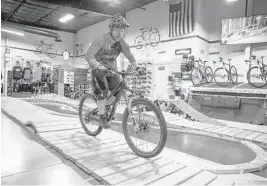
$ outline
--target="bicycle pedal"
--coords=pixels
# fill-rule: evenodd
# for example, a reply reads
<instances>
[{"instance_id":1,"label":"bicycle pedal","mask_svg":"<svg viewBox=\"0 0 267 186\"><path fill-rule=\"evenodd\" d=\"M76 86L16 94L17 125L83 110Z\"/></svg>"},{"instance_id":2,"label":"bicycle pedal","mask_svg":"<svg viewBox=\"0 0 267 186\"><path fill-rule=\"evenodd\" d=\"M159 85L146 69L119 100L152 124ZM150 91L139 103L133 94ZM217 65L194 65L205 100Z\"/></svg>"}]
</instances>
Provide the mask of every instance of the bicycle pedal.
<instances>
[{"instance_id":1,"label":"bicycle pedal","mask_svg":"<svg viewBox=\"0 0 267 186\"><path fill-rule=\"evenodd\" d=\"M100 125L100 126L105 129L109 129L110 128L110 124L105 122Z\"/></svg>"}]
</instances>

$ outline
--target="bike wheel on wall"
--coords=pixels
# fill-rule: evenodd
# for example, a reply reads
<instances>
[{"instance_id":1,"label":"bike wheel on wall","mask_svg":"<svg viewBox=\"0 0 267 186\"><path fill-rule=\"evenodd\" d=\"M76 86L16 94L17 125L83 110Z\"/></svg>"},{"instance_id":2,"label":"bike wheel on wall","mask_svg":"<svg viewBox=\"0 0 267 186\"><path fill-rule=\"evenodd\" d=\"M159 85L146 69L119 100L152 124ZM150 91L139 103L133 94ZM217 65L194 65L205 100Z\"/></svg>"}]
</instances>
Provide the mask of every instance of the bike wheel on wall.
<instances>
[{"instance_id":1,"label":"bike wheel on wall","mask_svg":"<svg viewBox=\"0 0 267 186\"><path fill-rule=\"evenodd\" d=\"M206 67L205 71L206 77L205 78L207 82L207 83L211 83L213 80L213 72L212 68L208 66L209 67Z\"/></svg>"},{"instance_id":2,"label":"bike wheel on wall","mask_svg":"<svg viewBox=\"0 0 267 186\"><path fill-rule=\"evenodd\" d=\"M37 55L42 56L43 54L42 48L42 44L38 42L36 42L33 46L33 52Z\"/></svg>"},{"instance_id":3,"label":"bike wheel on wall","mask_svg":"<svg viewBox=\"0 0 267 186\"><path fill-rule=\"evenodd\" d=\"M137 49L141 49L144 45L144 40L142 36L137 36L135 40L134 44Z\"/></svg>"},{"instance_id":4,"label":"bike wheel on wall","mask_svg":"<svg viewBox=\"0 0 267 186\"><path fill-rule=\"evenodd\" d=\"M202 78L200 74L201 73L199 73L197 68L193 68L193 70L191 72L191 80L194 85L198 85L201 84L202 80Z\"/></svg>"},{"instance_id":5,"label":"bike wheel on wall","mask_svg":"<svg viewBox=\"0 0 267 186\"><path fill-rule=\"evenodd\" d=\"M255 87L257 88L261 88L267 85L267 74L263 73L265 72L263 71L256 66L251 68L250 68L248 72L247 73L247 79L249 83L250 84Z\"/></svg>"},{"instance_id":6,"label":"bike wheel on wall","mask_svg":"<svg viewBox=\"0 0 267 186\"><path fill-rule=\"evenodd\" d=\"M46 51L46 55L52 58L55 58L57 55L57 50L54 48L50 48Z\"/></svg>"},{"instance_id":7,"label":"bike wheel on wall","mask_svg":"<svg viewBox=\"0 0 267 186\"><path fill-rule=\"evenodd\" d=\"M221 68L216 69L214 73L214 79L216 84L220 86L223 86L224 87L228 85L229 81L229 75L225 70L223 67L219 67Z\"/></svg>"},{"instance_id":8,"label":"bike wheel on wall","mask_svg":"<svg viewBox=\"0 0 267 186\"><path fill-rule=\"evenodd\" d=\"M154 47L158 45L160 40L160 36L159 33L152 33L149 38L150 45L153 47Z\"/></svg>"},{"instance_id":9,"label":"bike wheel on wall","mask_svg":"<svg viewBox=\"0 0 267 186\"><path fill-rule=\"evenodd\" d=\"M235 84L238 82L238 76L236 67L232 66L231 66L230 70L231 76L231 81L234 85Z\"/></svg>"}]
</instances>

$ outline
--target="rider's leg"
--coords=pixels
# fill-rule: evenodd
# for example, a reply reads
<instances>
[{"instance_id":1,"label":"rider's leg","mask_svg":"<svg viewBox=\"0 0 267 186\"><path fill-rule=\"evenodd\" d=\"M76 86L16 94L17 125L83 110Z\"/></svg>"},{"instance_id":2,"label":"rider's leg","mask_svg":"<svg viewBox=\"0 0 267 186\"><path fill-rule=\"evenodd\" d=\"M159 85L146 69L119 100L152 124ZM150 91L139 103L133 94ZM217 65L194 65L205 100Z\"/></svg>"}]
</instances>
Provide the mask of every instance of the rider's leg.
<instances>
[{"instance_id":1,"label":"rider's leg","mask_svg":"<svg viewBox=\"0 0 267 186\"><path fill-rule=\"evenodd\" d=\"M110 91L112 91L120 84L121 80L120 76L118 75L120 74L114 74L111 76L107 77L108 87ZM113 95L117 98L121 95L118 94L121 92L117 92Z\"/></svg>"},{"instance_id":2,"label":"rider's leg","mask_svg":"<svg viewBox=\"0 0 267 186\"><path fill-rule=\"evenodd\" d=\"M108 85L106 77L99 72L98 70L94 70L93 72L92 70L92 77L94 81L94 87L96 95L98 102L98 110L99 115L104 115L105 113L106 99L108 91Z\"/></svg>"},{"instance_id":3,"label":"rider's leg","mask_svg":"<svg viewBox=\"0 0 267 186\"><path fill-rule=\"evenodd\" d=\"M107 77L108 84L109 86L109 90L112 91L120 84L121 80L120 76L117 74L115 74L109 77ZM111 101L113 101L110 104L120 97L120 92L116 92L113 97ZM116 118L113 116L112 120L113 120Z\"/></svg>"}]
</instances>

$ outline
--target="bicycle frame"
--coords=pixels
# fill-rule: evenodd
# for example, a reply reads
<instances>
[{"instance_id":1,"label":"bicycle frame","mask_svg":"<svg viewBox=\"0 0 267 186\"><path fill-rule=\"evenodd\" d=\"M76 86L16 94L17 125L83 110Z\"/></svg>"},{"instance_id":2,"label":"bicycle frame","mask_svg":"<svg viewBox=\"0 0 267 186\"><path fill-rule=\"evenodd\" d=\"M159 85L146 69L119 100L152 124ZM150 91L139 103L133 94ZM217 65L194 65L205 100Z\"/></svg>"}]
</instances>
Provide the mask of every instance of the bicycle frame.
<instances>
[{"instance_id":1,"label":"bicycle frame","mask_svg":"<svg viewBox=\"0 0 267 186\"><path fill-rule=\"evenodd\" d=\"M109 100L113 95L114 97L114 94L118 92L118 95L112 105L111 111L109 115L108 114L107 122L109 122L111 120L115 113L116 109L116 105L121 99L122 94L124 96L127 107L129 109L129 113L131 111L129 105L130 107L129 103L131 103L131 100L127 99L127 97L125 93L125 90L131 90L127 88L124 77L126 76L124 75L123 74L122 80L118 86L107 96L107 100Z\"/></svg>"}]
</instances>

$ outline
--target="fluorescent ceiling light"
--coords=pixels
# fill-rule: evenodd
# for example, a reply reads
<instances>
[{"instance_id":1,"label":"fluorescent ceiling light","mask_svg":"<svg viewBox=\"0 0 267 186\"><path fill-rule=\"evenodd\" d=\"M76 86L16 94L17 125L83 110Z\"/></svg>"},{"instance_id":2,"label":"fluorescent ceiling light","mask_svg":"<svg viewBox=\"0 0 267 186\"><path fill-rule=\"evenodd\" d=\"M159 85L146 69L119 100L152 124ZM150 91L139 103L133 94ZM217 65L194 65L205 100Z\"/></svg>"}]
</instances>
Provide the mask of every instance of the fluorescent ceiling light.
<instances>
[{"instance_id":1,"label":"fluorescent ceiling light","mask_svg":"<svg viewBox=\"0 0 267 186\"><path fill-rule=\"evenodd\" d=\"M1 28L1 31L13 34L17 35L24 36L24 33L16 31L3 28Z\"/></svg>"},{"instance_id":2,"label":"fluorescent ceiling light","mask_svg":"<svg viewBox=\"0 0 267 186\"><path fill-rule=\"evenodd\" d=\"M64 23L72 19L73 17L74 19L74 15L70 14L68 14L58 20L63 23Z\"/></svg>"},{"instance_id":3,"label":"fluorescent ceiling light","mask_svg":"<svg viewBox=\"0 0 267 186\"><path fill-rule=\"evenodd\" d=\"M227 2L234 2L238 0L236 0L227 0Z\"/></svg>"}]
</instances>

